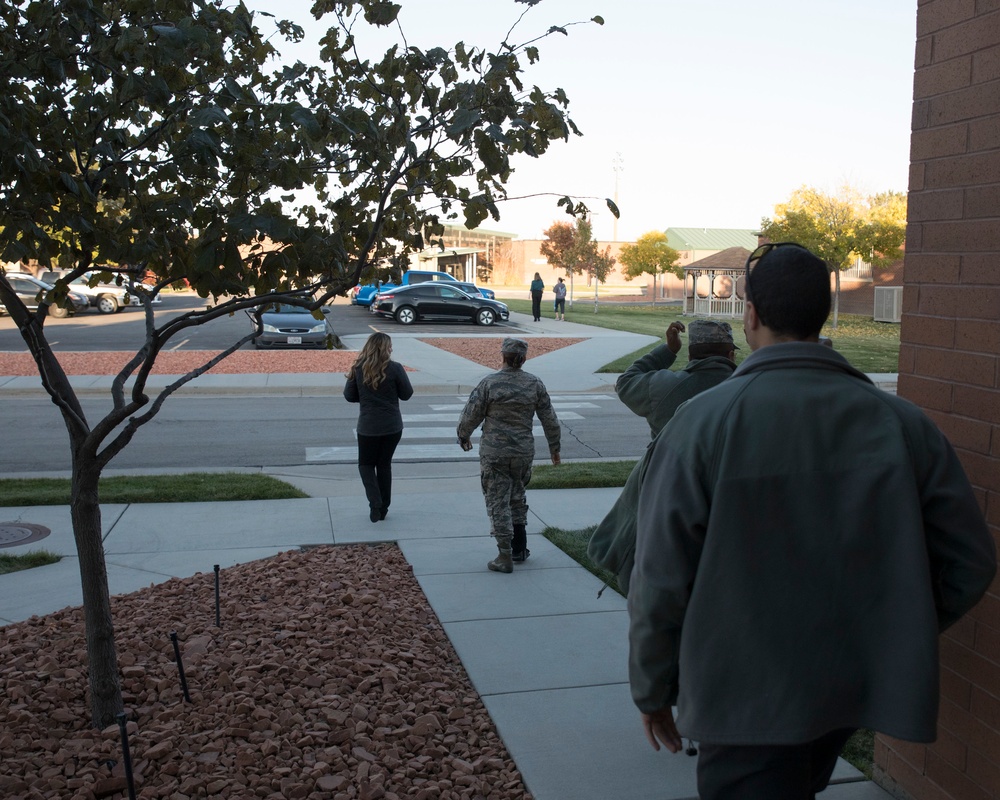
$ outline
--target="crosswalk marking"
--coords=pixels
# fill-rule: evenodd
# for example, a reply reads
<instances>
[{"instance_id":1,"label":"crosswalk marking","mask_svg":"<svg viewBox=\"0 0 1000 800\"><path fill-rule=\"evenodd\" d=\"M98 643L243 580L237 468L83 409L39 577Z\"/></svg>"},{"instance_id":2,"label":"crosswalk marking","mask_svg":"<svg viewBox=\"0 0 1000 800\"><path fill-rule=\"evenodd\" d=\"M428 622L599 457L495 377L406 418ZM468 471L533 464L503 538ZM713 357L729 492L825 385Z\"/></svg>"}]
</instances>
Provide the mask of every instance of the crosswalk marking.
<instances>
[{"instance_id":1,"label":"crosswalk marking","mask_svg":"<svg viewBox=\"0 0 1000 800\"><path fill-rule=\"evenodd\" d=\"M397 447L393 457L393 461L408 460L457 460L478 459L478 447L474 445L473 449L467 452L462 450L457 444L453 443L449 445L437 444L401 444ZM311 447L305 448L306 462L342 462L351 463L356 462L358 454L357 446L337 446L335 447Z\"/></svg>"},{"instance_id":2,"label":"crosswalk marking","mask_svg":"<svg viewBox=\"0 0 1000 800\"><path fill-rule=\"evenodd\" d=\"M435 414L404 414L403 417L404 424L423 422L450 422L457 425L458 421L458 416L453 413L439 413ZM560 420L578 420L584 418L579 414L572 411L558 414Z\"/></svg>"},{"instance_id":3,"label":"crosswalk marking","mask_svg":"<svg viewBox=\"0 0 1000 800\"><path fill-rule=\"evenodd\" d=\"M429 405L432 413L403 414L404 428L401 442L394 453L394 460L401 461L470 460L478 459L478 443L481 436L481 428L472 433L473 449L467 452L462 450L457 444L455 431L460 413L465 407L465 400L459 396L456 403ZM575 410L600 409L599 401L613 400L617 397L607 395L565 396L551 396L552 403L561 421L579 420L585 418ZM356 444L341 446L319 447L305 447L305 462L356 463L358 454ZM532 431L534 438L543 440L541 451L544 451L544 430L541 426L533 426ZM413 423L445 423L440 426ZM437 443L428 441L437 438Z\"/></svg>"},{"instance_id":4,"label":"crosswalk marking","mask_svg":"<svg viewBox=\"0 0 1000 800\"><path fill-rule=\"evenodd\" d=\"M553 402L552 407L558 411L565 409L585 409L600 408L598 404L587 402L581 402L569 403L571 402L559 403ZM465 403L460 404L438 405L430 405L431 409L438 412L453 411L461 412L465 407Z\"/></svg>"}]
</instances>

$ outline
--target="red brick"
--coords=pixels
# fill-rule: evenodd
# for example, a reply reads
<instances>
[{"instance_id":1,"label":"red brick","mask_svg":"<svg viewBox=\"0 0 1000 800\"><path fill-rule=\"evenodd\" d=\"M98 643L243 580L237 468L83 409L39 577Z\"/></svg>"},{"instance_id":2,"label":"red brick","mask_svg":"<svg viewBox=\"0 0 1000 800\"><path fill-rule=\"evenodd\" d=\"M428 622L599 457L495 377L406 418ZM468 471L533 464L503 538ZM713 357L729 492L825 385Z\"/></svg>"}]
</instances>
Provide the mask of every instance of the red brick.
<instances>
[{"instance_id":1,"label":"red brick","mask_svg":"<svg viewBox=\"0 0 1000 800\"><path fill-rule=\"evenodd\" d=\"M1000 146L1000 119L994 116L971 120L968 124L968 135L967 150L970 154L993 150ZM990 89L995 92L1000 91L993 85ZM980 87L980 91L985 91L986 87Z\"/></svg>"},{"instance_id":2,"label":"red brick","mask_svg":"<svg viewBox=\"0 0 1000 800\"><path fill-rule=\"evenodd\" d=\"M877 734L874 743L874 754L873 761L875 765L883 770L886 769L888 761L889 747L885 737L881 734Z\"/></svg>"},{"instance_id":3,"label":"red brick","mask_svg":"<svg viewBox=\"0 0 1000 800\"><path fill-rule=\"evenodd\" d=\"M956 672L947 668L941 668L941 696L949 700L964 709L969 710L970 706L973 687L967 679Z\"/></svg>"},{"instance_id":4,"label":"red brick","mask_svg":"<svg viewBox=\"0 0 1000 800\"><path fill-rule=\"evenodd\" d=\"M1000 209L1000 184L982 187L970 187L964 190L963 207L964 216L968 219L983 218L996 218Z\"/></svg>"},{"instance_id":5,"label":"red brick","mask_svg":"<svg viewBox=\"0 0 1000 800\"><path fill-rule=\"evenodd\" d=\"M915 318L905 332L908 343L937 347L954 347L956 340L956 321L951 319L932 317Z\"/></svg>"},{"instance_id":6,"label":"red brick","mask_svg":"<svg viewBox=\"0 0 1000 800\"><path fill-rule=\"evenodd\" d=\"M927 377L945 379L975 386L994 387L996 383L996 356L963 353L948 349L921 348L917 353L915 369L916 373Z\"/></svg>"},{"instance_id":7,"label":"red brick","mask_svg":"<svg viewBox=\"0 0 1000 800\"><path fill-rule=\"evenodd\" d=\"M1000 699L978 687L974 687L971 694L970 710L973 715L989 727L995 730L1000 729Z\"/></svg>"},{"instance_id":8,"label":"red brick","mask_svg":"<svg viewBox=\"0 0 1000 800\"><path fill-rule=\"evenodd\" d=\"M947 792L962 800L994 800L992 795L938 755L932 751L928 754L927 767L927 776Z\"/></svg>"},{"instance_id":9,"label":"red brick","mask_svg":"<svg viewBox=\"0 0 1000 800\"><path fill-rule=\"evenodd\" d=\"M982 83L998 79L1000 79L1000 47L995 47L989 49L977 52L972 54L973 63L972 72L972 80L974 84Z\"/></svg>"},{"instance_id":10,"label":"red brick","mask_svg":"<svg viewBox=\"0 0 1000 800\"><path fill-rule=\"evenodd\" d=\"M993 426L991 440L992 440L991 447L991 454L1000 459L1000 426Z\"/></svg>"},{"instance_id":11,"label":"red brick","mask_svg":"<svg viewBox=\"0 0 1000 800\"><path fill-rule=\"evenodd\" d=\"M934 409L942 411L951 411L954 404L954 388L950 382L933 380L916 375L900 373L898 380L897 392L900 396L910 400L925 409Z\"/></svg>"},{"instance_id":12,"label":"red brick","mask_svg":"<svg viewBox=\"0 0 1000 800\"><path fill-rule=\"evenodd\" d=\"M1000 44L1000 25L990 24L980 18L975 18L941 31L933 38L933 63L944 61L970 53L989 49ZM918 17L918 28L920 24L920 19L925 13L925 9L921 7ZM953 0L939 0L942 4L949 5Z\"/></svg>"},{"instance_id":13,"label":"red brick","mask_svg":"<svg viewBox=\"0 0 1000 800\"><path fill-rule=\"evenodd\" d=\"M1000 423L1000 391L967 386L955 386L952 398L954 412L962 415L980 419L993 423Z\"/></svg>"},{"instance_id":14,"label":"red brick","mask_svg":"<svg viewBox=\"0 0 1000 800\"><path fill-rule=\"evenodd\" d=\"M959 254L921 253L908 252L905 257L905 275L907 284L939 283L958 284L961 276L962 258Z\"/></svg>"},{"instance_id":15,"label":"red brick","mask_svg":"<svg viewBox=\"0 0 1000 800\"><path fill-rule=\"evenodd\" d=\"M921 6L918 16L917 25L917 34L918 38L955 25L974 17L976 12L976 0L938 0Z\"/></svg>"},{"instance_id":16,"label":"red brick","mask_svg":"<svg viewBox=\"0 0 1000 800\"><path fill-rule=\"evenodd\" d=\"M961 283L968 284L1000 285L1000 267L996 254L962 254L961 259Z\"/></svg>"},{"instance_id":17,"label":"red brick","mask_svg":"<svg viewBox=\"0 0 1000 800\"><path fill-rule=\"evenodd\" d=\"M972 652L974 647L976 634L974 621L964 617L942 634L942 653L951 652L958 648L964 651ZM945 661L944 655L941 663Z\"/></svg>"},{"instance_id":18,"label":"red brick","mask_svg":"<svg viewBox=\"0 0 1000 800\"><path fill-rule=\"evenodd\" d=\"M928 159L965 154L968 150L969 131L967 122L947 127L916 130L912 133L910 155L911 161L919 161Z\"/></svg>"},{"instance_id":19,"label":"red brick","mask_svg":"<svg viewBox=\"0 0 1000 800\"><path fill-rule=\"evenodd\" d=\"M968 743L970 747L992 758L1000 754L1000 735L970 712L960 708L946 699L942 698L939 717L939 727L947 730Z\"/></svg>"},{"instance_id":20,"label":"red brick","mask_svg":"<svg viewBox=\"0 0 1000 800\"><path fill-rule=\"evenodd\" d=\"M993 629L986 625L982 625L976 624L976 636L974 648L977 653L996 664L1000 664L1000 631ZM1000 684L998 684L996 689L1000 689Z\"/></svg>"},{"instance_id":21,"label":"red brick","mask_svg":"<svg viewBox=\"0 0 1000 800\"><path fill-rule=\"evenodd\" d=\"M955 448L980 453L986 455L990 453L991 426L987 423L962 417L932 411L928 413Z\"/></svg>"},{"instance_id":22,"label":"red brick","mask_svg":"<svg viewBox=\"0 0 1000 800\"><path fill-rule=\"evenodd\" d=\"M987 115L1000 113L1000 92L984 91L982 84L949 92L928 98L927 127L933 127L955 123L964 120L970 120Z\"/></svg>"},{"instance_id":23,"label":"red brick","mask_svg":"<svg viewBox=\"0 0 1000 800\"><path fill-rule=\"evenodd\" d=\"M915 359L916 348L906 344L901 344L898 365L897 369L898 373L910 375L914 373L913 367ZM904 315L902 324L907 325L908 316ZM918 318L922 320L927 318Z\"/></svg>"},{"instance_id":24,"label":"red brick","mask_svg":"<svg viewBox=\"0 0 1000 800\"><path fill-rule=\"evenodd\" d=\"M959 456L970 482L975 487L991 492L1000 492L1000 472L997 468L996 459L979 453L964 450L958 452ZM998 673L998 681L1000 681L1000 673Z\"/></svg>"},{"instance_id":25,"label":"red brick","mask_svg":"<svg viewBox=\"0 0 1000 800\"><path fill-rule=\"evenodd\" d=\"M914 769L923 772L925 768L927 746L898 739L888 736L879 736L884 740L888 750L892 752L896 758L901 760Z\"/></svg>"},{"instance_id":26,"label":"red brick","mask_svg":"<svg viewBox=\"0 0 1000 800\"><path fill-rule=\"evenodd\" d=\"M948 763L959 771L965 772L968 754L968 748L966 744L950 732L942 730L938 732L938 738L930 747L925 749L944 759Z\"/></svg>"},{"instance_id":27,"label":"red brick","mask_svg":"<svg viewBox=\"0 0 1000 800\"><path fill-rule=\"evenodd\" d=\"M963 316L969 319L986 321L996 319L1000 308L1000 287L969 287L969 290L964 293Z\"/></svg>"},{"instance_id":28,"label":"red brick","mask_svg":"<svg viewBox=\"0 0 1000 800\"><path fill-rule=\"evenodd\" d=\"M929 100L914 100L911 110L911 130L914 131L922 130L931 127L930 118L930 104Z\"/></svg>"},{"instance_id":29,"label":"red brick","mask_svg":"<svg viewBox=\"0 0 1000 800\"><path fill-rule=\"evenodd\" d=\"M915 769L898 756L896 752L890 748L886 773L907 795L915 800L955 800L946 795L927 781L922 770ZM893 791L893 796L899 796L897 792Z\"/></svg>"},{"instance_id":30,"label":"red brick","mask_svg":"<svg viewBox=\"0 0 1000 800\"><path fill-rule=\"evenodd\" d=\"M908 220L916 222L944 220L949 219L962 219L964 215L965 190L959 188L942 190L918 192L912 194L909 198L907 212Z\"/></svg>"},{"instance_id":31,"label":"red brick","mask_svg":"<svg viewBox=\"0 0 1000 800\"><path fill-rule=\"evenodd\" d=\"M967 154L925 162L924 186L922 191L1000 183L1000 160L995 153L971 152Z\"/></svg>"},{"instance_id":32,"label":"red brick","mask_svg":"<svg viewBox=\"0 0 1000 800\"><path fill-rule=\"evenodd\" d=\"M965 771L970 780L976 785L982 787L995 798L1000 791L1000 768L977 752L970 750Z\"/></svg>"},{"instance_id":33,"label":"red brick","mask_svg":"<svg viewBox=\"0 0 1000 800\"><path fill-rule=\"evenodd\" d=\"M923 252L963 253L969 252L1000 251L1000 226L993 222L982 220L963 221L925 222L923 226ZM996 166L1000 171L1000 159L996 159Z\"/></svg>"},{"instance_id":34,"label":"red brick","mask_svg":"<svg viewBox=\"0 0 1000 800\"><path fill-rule=\"evenodd\" d=\"M911 192L924 190L926 182L926 165L921 162L914 162L910 164L908 184L908 190ZM908 230L907 242L908 248L919 246L910 239ZM913 124L913 130L917 130L920 126Z\"/></svg>"},{"instance_id":35,"label":"red brick","mask_svg":"<svg viewBox=\"0 0 1000 800\"><path fill-rule=\"evenodd\" d=\"M976 320L960 319L954 321L954 345L956 349L967 352L975 352L987 354L994 353L1000 353L1000 322L994 322L983 320ZM939 342L944 345L944 341Z\"/></svg>"},{"instance_id":36,"label":"red brick","mask_svg":"<svg viewBox=\"0 0 1000 800\"><path fill-rule=\"evenodd\" d=\"M920 38L916 41L914 64L916 71L933 63L933 38L929 36L926 37Z\"/></svg>"},{"instance_id":37,"label":"red brick","mask_svg":"<svg viewBox=\"0 0 1000 800\"><path fill-rule=\"evenodd\" d=\"M920 287L919 298L919 312L925 315L953 318L957 317L957 312L960 307L959 302L961 294L957 288L950 286L941 286L925 285Z\"/></svg>"},{"instance_id":38,"label":"red brick","mask_svg":"<svg viewBox=\"0 0 1000 800\"><path fill-rule=\"evenodd\" d=\"M913 99L923 99L968 87L972 79L972 55L966 55L945 62L941 62L915 72Z\"/></svg>"}]
</instances>

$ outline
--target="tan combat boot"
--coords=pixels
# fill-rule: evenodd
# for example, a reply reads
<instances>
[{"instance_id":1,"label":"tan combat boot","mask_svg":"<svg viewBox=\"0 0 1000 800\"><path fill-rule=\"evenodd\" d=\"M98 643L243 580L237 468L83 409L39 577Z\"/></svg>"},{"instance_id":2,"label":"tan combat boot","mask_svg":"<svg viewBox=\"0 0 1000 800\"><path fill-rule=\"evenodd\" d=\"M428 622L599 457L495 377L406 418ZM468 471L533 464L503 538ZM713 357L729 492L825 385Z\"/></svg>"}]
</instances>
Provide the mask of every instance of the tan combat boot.
<instances>
[{"instance_id":1,"label":"tan combat boot","mask_svg":"<svg viewBox=\"0 0 1000 800\"><path fill-rule=\"evenodd\" d=\"M492 571L504 573L513 573L513 564L512 553L509 543L506 549L498 545L498 557L488 563L488 569Z\"/></svg>"}]
</instances>

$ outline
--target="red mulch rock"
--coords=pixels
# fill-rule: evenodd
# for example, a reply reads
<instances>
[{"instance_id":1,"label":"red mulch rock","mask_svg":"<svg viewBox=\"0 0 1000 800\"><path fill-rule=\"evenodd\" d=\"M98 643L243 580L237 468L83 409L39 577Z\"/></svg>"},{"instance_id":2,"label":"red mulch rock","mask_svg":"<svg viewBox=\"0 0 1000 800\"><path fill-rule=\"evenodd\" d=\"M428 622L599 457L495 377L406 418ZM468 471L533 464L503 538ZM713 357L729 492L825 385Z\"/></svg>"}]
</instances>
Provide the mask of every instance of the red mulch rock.
<instances>
[{"instance_id":1,"label":"red mulch rock","mask_svg":"<svg viewBox=\"0 0 1000 800\"><path fill-rule=\"evenodd\" d=\"M438 800L531 798L493 724L404 558L395 545L359 545L294 552L220 571L222 629L215 628L214 574L209 564L205 573L113 599L114 615L138 796L143 799L192 797L381 800L422 797ZM82 610L69 609L5 627L0 648L0 796L8 798L125 798L118 726L101 731L90 728ZM184 704L169 632L178 632L192 704Z\"/></svg>"},{"instance_id":2,"label":"red mulch rock","mask_svg":"<svg viewBox=\"0 0 1000 800\"><path fill-rule=\"evenodd\" d=\"M210 370L210 374L285 374L331 372L346 372L354 362L358 352L343 350L238 350ZM119 371L135 354L122 351L100 352L62 351L56 355L67 375L112 375ZM502 338L456 338L421 339L427 343L485 366L500 369L499 349ZM183 375L201 366L218 353L211 351L188 350L162 352L158 355L153 375ZM35 362L28 352L1 352L0 357L0 376L34 376L38 374ZM529 359L584 340L568 338L529 339Z\"/></svg>"}]
</instances>

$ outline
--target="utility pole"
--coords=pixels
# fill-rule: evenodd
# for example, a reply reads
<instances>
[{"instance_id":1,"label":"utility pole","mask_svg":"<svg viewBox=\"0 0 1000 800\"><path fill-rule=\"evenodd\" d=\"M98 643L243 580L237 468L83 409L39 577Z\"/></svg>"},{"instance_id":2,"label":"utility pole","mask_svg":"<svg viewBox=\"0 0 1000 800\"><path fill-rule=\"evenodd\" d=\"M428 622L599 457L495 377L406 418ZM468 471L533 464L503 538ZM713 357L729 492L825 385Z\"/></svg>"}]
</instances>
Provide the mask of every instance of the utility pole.
<instances>
[{"instance_id":1,"label":"utility pole","mask_svg":"<svg viewBox=\"0 0 1000 800\"><path fill-rule=\"evenodd\" d=\"M615 174L614 201L616 207L618 207L619 201L619 175L624 169L624 160L621 153L617 152L612 160L612 167ZM613 215L613 241L618 242L618 217Z\"/></svg>"}]
</instances>

